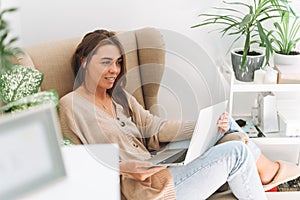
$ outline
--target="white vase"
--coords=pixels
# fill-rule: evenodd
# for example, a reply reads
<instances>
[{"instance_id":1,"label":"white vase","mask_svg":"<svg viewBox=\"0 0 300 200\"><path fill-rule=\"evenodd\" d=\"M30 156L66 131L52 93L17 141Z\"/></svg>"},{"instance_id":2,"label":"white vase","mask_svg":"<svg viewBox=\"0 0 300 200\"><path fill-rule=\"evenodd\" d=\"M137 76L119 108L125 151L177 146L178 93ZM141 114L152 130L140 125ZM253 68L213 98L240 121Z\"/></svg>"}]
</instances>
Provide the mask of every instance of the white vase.
<instances>
[{"instance_id":1,"label":"white vase","mask_svg":"<svg viewBox=\"0 0 300 200\"><path fill-rule=\"evenodd\" d=\"M287 55L276 53L274 55L274 64L275 66L282 65L288 65L299 66L300 68L300 54L298 55Z\"/></svg>"}]
</instances>

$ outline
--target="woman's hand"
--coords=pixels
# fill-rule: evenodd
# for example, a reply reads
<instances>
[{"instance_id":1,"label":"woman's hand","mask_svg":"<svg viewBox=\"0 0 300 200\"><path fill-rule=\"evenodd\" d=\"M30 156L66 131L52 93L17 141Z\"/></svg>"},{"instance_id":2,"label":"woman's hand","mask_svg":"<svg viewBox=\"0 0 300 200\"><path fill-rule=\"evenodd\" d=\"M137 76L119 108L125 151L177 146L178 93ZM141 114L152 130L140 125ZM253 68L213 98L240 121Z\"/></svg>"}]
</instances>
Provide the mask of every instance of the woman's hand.
<instances>
[{"instance_id":1,"label":"woman's hand","mask_svg":"<svg viewBox=\"0 0 300 200\"><path fill-rule=\"evenodd\" d=\"M120 164L120 172L126 174L130 175L135 178L139 180L143 181L147 178L167 167L163 166L153 166L150 162L138 161L134 160L130 160L128 161L122 161Z\"/></svg>"},{"instance_id":2,"label":"woman's hand","mask_svg":"<svg viewBox=\"0 0 300 200\"><path fill-rule=\"evenodd\" d=\"M224 133L228 131L229 129L229 115L227 112L223 114L219 117L217 124L219 128L219 130L217 130L221 133Z\"/></svg>"}]
</instances>

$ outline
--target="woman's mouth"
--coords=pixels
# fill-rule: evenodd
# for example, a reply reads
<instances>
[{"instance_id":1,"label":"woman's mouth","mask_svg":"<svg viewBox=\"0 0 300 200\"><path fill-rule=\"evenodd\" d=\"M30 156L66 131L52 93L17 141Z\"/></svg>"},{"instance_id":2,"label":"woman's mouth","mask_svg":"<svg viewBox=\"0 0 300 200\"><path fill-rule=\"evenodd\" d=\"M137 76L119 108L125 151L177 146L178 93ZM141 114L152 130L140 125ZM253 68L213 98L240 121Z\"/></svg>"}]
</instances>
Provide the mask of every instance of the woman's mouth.
<instances>
[{"instance_id":1,"label":"woman's mouth","mask_svg":"<svg viewBox=\"0 0 300 200\"><path fill-rule=\"evenodd\" d=\"M111 81L113 81L117 78L115 77L105 77L106 80Z\"/></svg>"}]
</instances>

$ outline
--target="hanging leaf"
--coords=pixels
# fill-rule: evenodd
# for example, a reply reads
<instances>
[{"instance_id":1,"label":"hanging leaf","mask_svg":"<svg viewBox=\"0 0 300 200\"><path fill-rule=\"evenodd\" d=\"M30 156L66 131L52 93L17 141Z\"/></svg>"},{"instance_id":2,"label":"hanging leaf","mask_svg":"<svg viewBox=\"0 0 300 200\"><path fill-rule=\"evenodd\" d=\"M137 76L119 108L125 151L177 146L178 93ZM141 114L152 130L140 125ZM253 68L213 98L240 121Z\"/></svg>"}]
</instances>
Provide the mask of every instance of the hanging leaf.
<instances>
[{"instance_id":1,"label":"hanging leaf","mask_svg":"<svg viewBox=\"0 0 300 200\"><path fill-rule=\"evenodd\" d=\"M43 80L43 74L37 70L27 67L19 65L15 65L11 68L5 69L0 70L0 97L3 101L5 103L10 103L18 100L26 96L33 94L37 92Z\"/></svg>"},{"instance_id":2,"label":"hanging leaf","mask_svg":"<svg viewBox=\"0 0 300 200\"><path fill-rule=\"evenodd\" d=\"M30 95L16 101L10 103L2 107L0 107L0 110L4 111L5 113L12 112L20 111L31 107L34 106L51 103L52 104L56 106L57 106L59 101L59 97L57 91L53 89L50 90L41 92Z\"/></svg>"}]
</instances>

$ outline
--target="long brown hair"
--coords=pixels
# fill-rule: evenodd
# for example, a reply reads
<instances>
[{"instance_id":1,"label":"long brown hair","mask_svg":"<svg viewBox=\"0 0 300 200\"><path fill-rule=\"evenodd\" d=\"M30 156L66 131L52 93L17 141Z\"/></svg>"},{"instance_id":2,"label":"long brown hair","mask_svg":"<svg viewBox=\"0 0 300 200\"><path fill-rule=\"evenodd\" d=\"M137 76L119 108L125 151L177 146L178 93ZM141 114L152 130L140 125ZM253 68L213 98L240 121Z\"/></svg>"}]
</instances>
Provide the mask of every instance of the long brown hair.
<instances>
[{"instance_id":1,"label":"long brown hair","mask_svg":"<svg viewBox=\"0 0 300 200\"><path fill-rule=\"evenodd\" d=\"M115 81L115 83L112 88L108 89L107 92L116 102L122 105L125 111L127 116L131 116L132 112L128 104L128 101L124 90L126 83L126 63L124 50L122 45L118 39L115 32L104 30L95 30L95 31L87 33L83 38L79 45L78 45L72 58L71 63L74 73L76 77L74 85L74 90L78 87L84 82L85 76L85 71L82 66L83 58L86 58L86 63L89 62L93 54L97 51L99 47L109 44L114 45L119 49L121 55L122 61L121 66L121 70L118 76Z\"/></svg>"}]
</instances>

